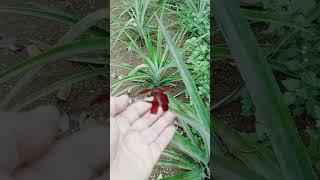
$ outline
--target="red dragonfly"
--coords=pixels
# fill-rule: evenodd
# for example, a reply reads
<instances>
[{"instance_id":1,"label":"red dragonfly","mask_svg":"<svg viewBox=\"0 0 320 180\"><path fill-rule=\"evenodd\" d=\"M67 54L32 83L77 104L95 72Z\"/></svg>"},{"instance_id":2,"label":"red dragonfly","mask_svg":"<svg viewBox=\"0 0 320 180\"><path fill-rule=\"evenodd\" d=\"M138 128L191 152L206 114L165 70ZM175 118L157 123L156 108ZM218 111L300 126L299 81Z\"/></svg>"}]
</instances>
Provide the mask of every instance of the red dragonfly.
<instances>
[{"instance_id":1,"label":"red dragonfly","mask_svg":"<svg viewBox=\"0 0 320 180\"><path fill-rule=\"evenodd\" d=\"M159 106L160 104L163 110L164 111L168 111L169 107L169 101L167 95L163 92L165 92L171 89L170 87L167 87L163 89L159 88L153 89L146 89L142 90L139 94L143 94L150 93L151 96L153 96L152 106L151 110L151 114L157 114Z\"/></svg>"},{"instance_id":2,"label":"red dragonfly","mask_svg":"<svg viewBox=\"0 0 320 180\"><path fill-rule=\"evenodd\" d=\"M141 91L138 95L147 94L147 93L154 97L153 98L151 110L151 114L157 114L158 110L160 104L163 110L164 111L168 111L169 107L169 101L167 96L164 92L168 91L172 88L171 87L167 87L163 89L159 88L151 89L145 89ZM102 93L90 101L89 106L90 107L94 106L94 105L103 103L108 101L109 99L109 95L106 93Z\"/></svg>"}]
</instances>

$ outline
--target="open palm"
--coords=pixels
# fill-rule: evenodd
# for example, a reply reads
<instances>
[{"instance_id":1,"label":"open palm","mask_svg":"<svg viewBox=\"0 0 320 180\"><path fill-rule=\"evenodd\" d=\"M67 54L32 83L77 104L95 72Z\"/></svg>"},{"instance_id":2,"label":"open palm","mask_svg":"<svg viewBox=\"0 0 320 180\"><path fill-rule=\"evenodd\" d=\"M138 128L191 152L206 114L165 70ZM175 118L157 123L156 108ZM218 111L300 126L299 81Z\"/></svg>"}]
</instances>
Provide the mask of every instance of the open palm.
<instances>
[{"instance_id":1,"label":"open palm","mask_svg":"<svg viewBox=\"0 0 320 180\"><path fill-rule=\"evenodd\" d=\"M157 114L151 114L150 112L151 104L144 102L138 102L128 107L128 96L123 96L118 98L114 97L111 97L110 102L110 106L111 116L110 120L111 130L110 142L111 150L110 154L111 164L111 179L127 179L136 180L148 179L155 164L158 160L162 152L169 143L175 132L175 127L169 124L171 124L175 117L173 113L170 112L164 113L161 108Z\"/></svg>"}]
</instances>

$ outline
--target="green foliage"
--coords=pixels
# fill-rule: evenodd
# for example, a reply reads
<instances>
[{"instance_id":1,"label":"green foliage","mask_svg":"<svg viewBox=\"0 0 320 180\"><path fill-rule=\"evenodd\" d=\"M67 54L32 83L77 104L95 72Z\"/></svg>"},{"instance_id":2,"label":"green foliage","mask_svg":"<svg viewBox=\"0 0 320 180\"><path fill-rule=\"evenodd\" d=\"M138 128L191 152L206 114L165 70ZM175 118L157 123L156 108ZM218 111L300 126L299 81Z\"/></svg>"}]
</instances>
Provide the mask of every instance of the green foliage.
<instances>
[{"instance_id":1,"label":"green foliage","mask_svg":"<svg viewBox=\"0 0 320 180\"><path fill-rule=\"evenodd\" d=\"M319 21L317 21L320 15L320 10L319 2L310 9L309 2L297 1L259 1L244 0L250 6L264 6L263 10L252 10L244 5L242 10L243 14L249 21L253 27L257 26L256 22L263 22L267 25L267 29L257 36L274 37L278 42L270 44L261 40L260 45L264 51L267 59L275 71L281 72L281 80L278 81L282 91L284 101L289 108L291 115L296 118L308 120L315 120L317 128L314 130L307 130L311 137L311 141L308 150L315 171L319 174L320 170L320 166L318 157L319 147L318 129L319 127L319 75L320 71L318 59L319 59ZM260 147L263 146L273 150L275 145L271 146L270 135L268 131L269 126L262 121L261 116L258 116L251 97L248 92L240 92L242 88L238 88L231 95L226 97L223 101L229 103L241 97L242 107L242 115L247 116L251 116L256 115L255 133L248 134L243 135L250 143ZM217 53L223 55L221 59L230 57L230 53L221 52L217 47ZM219 103L214 106L216 108L222 105L226 106L226 103ZM225 142L225 134L221 140ZM315 4L312 0L310 4ZM300 3L299 7L296 3Z\"/></svg>"},{"instance_id":2,"label":"green foliage","mask_svg":"<svg viewBox=\"0 0 320 180\"><path fill-rule=\"evenodd\" d=\"M316 120L320 120L320 103L317 99L320 95L320 93L319 88L314 87L314 85L317 86L316 82L317 78L316 79L313 73L304 73L303 77L304 76L312 76L310 77L304 77L305 81L301 80L293 79L287 79L282 81L282 84L286 87L287 91L284 93L284 97L287 103L292 109L292 114L295 116L300 116L304 113L306 113L311 117Z\"/></svg>"},{"instance_id":3,"label":"green foliage","mask_svg":"<svg viewBox=\"0 0 320 180\"><path fill-rule=\"evenodd\" d=\"M320 81L318 77L320 73L320 66L318 62L319 56L318 52L319 48L319 36L312 35L305 33L299 33L295 30L289 29L280 24L276 25L271 23L268 30L264 33L271 34L274 36L279 37L280 41L269 53L269 61L284 69L287 73L293 75L293 78L288 78L282 82L285 87L283 94L287 104L290 106L291 114L296 117L305 113L314 119L319 119L317 112L319 106L317 90L319 92L319 85ZM269 11L274 11L278 13L288 13L288 16L307 27L309 31L316 32L320 32L317 30L319 25L313 21L319 16L319 7L316 6L313 11L309 11L306 15L301 15L301 13L292 2L286 1L275 2L270 2L269 6L267 6ZM243 97L243 106L244 114L248 115L252 115L252 111L245 111L254 109L248 97Z\"/></svg>"},{"instance_id":4,"label":"green foliage","mask_svg":"<svg viewBox=\"0 0 320 180\"><path fill-rule=\"evenodd\" d=\"M182 13L180 14L179 14L182 18L181 26L185 28L188 32L192 33L193 36L200 36L204 34L209 32L210 30L209 13L208 2L204 2L202 3L206 3L206 9L202 11L196 11L192 8L186 7L188 8L184 8L178 13ZM197 3L199 4L194 4L194 6L198 6L201 4Z\"/></svg>"},{"instance_id":5,"label":"green foliage","mask_svg":"<svg viewBox=\"0 0 320 180\"><path fill-rule=\"evenodd\" d=\"M269 57L266 57L259 46L249 25L242 15L238 4L233 0L216 0L215 7L217 20L225 36L227 42L238 66L256 109L255 114L257 120L261 122L266 131L267 135L270 140L276 159L271 158L274 162L279 163L280 171L280 175L274 178L265 176L264 171L254 171L269 179L286 179L290 180L297 179L314 179L313 169L307 153L300 139L296 128L290 115L281 93L280 89L275 78L272 73L270 64L268 64ZM262 151L258 148L255 148L251 151L246 151L251 154L257 152L261 152L263 156L267 156L271 154L266 151ZM280 22L275 20L277 16L257 17L255 20L269 18L273 20L269 22ZM228 136L220 136L224 142L230 140L230 135ZM224 132L219 127L214 130L219 131L219 135ZM248 168L255 168L259 164L252 165ZM245 15L253 16L258 14L252 13ZM235 152L244 150L238 147ZM234 156L241 157L238 153ZM291 28L297 28L291 24ZM276 171L270 173L275 175ZM235 169L232 173L237 173ZM281 22L285 22L282 18ZM288 25L288 23L282 23ZM249 173L255 174L247 171Z\"/></svg>"},{"instance_id":6,"label":"green foliage","mask_svg":"<svg viewBox=\"0 0 320 180\"><path fill-rule=\"evenodd\" d=\"M191 44L187 52L191 53L190 54L187 63L190 63L189 69L190 69L196 85L199 91L200 96L204 99L205 102L209 102L210 98L210 48L209 44L205 41L203 40L197 41L197 37L192 37L186 41L186 44Z\"/></svg>"},{"instance_id":7,"label":"green foliage","mask_svg":"<svg viewBox=\"0 0 320 180\"><path fill-rule=\"evenodd\" d=\"M123 0L121 5L117 6L111 12L119 14L111 23L112 25L118 27L118 28L111 33L112 37L116 37L114 39L113 46L120 40L127 41L126 36L122 35L125 33L135 40L140 40L144 38L145 34L145 29L148 33L153 35L157 33L157 26L155 26L154 15L156 13L159 11L163 11L165 2L161 3L154 3L150 0Z\"/></svg>"},{"instance_id":8,"label":"green foliage","mask_svg":"<svg viewBox=\"0 0 320 180\"><path fill-rule=\"evenodd\" d=\"M209 44L210 28L210 22L209 18L210 14L210 1L208 0L185 0L187 1L182 1L176 2L174 7L178 8L172 13L177 16L178 20L176 24L181 31L183 31L187 39L191 39L195 37L200 38L205 41Z\"/></svg>"},{"instance_id":9,"label":"green foliage","mask_svg":"<svg viewBox=\"0 0 320 180\"><path fill-rule=\"evenodd\" d=\"M210 2L207 0L188 0L184 1L180 1L175 3L176 11L174 12L178 17L180 19L179 24L180 29L184 32L185 36L187 39L184 44L188 46L185 57L187 57L188 68L191 70L191 74L200 93L201 98L207 103L209 103L210 95L210 58L210 46L209 42L210 30L209 16L210 12Z\"/></svg>"},{"instance_id":10,"label":"green foliage","mask_svg":"<svg viewBox=\"0 0 320 180\"><path fill-rule=\"evenodd\" d=\"M194 160L194 165L198 167L199 171L191 171L170 178L179 179L177 178L192 179L196 178L202 179L209 176L210 172L208 165L209 160L210 156L210 127L209 108L206 107L198 92L196 85L194 82L182 56L176 45L171 38L168 32L161 21L162 20L157 19L164 36L165 41L168 46L173 58L173 60L182 79L186 87L188 93L192 102L192 107L174 98L170 98L171 109L177 116L181 123L183 128L187 135L185 137L177 133L173 140L172 145L180 150L186 154ZM197 134L196 137L190 128L196 130L200 137L203 144L204 144L203 149L199 146L198 141ZM193 173L198 172L195 174Z\"/></svg>"}]
</instances>

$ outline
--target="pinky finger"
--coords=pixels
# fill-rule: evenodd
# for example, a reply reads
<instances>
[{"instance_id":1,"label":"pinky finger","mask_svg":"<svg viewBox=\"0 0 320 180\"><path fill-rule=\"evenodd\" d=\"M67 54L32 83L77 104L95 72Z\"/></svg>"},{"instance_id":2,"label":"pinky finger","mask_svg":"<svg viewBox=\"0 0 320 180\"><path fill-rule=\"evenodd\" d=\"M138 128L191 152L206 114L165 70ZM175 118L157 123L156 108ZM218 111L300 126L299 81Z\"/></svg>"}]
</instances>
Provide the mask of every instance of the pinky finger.
<instances>
[{"instance_id":1,"label":"pinky finger","mask_svg":"<svg viewBox=\"0 0 320 180\"><path fill-rule=\"evenodd\" d=\"M176 131L176 128L173 126L168 126L160 135L150 146L151 146L152 151L155 162L159 159L161 154L168 145L172 139Z\"/></svg>"}]
</instances>

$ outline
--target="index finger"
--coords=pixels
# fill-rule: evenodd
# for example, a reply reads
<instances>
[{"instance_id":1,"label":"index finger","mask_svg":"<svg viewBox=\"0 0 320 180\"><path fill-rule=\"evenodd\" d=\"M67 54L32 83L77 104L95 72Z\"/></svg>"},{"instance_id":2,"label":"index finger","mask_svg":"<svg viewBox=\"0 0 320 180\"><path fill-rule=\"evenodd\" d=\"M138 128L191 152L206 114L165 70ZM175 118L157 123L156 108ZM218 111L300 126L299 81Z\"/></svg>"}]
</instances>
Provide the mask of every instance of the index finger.
<instances>
[{"instance_id":1,"label":"index finger","mask_svg":"<svg viewBox=\"0 0 320 180\"><path fill-rule=\"evenodd\" d=\"M123 111L127 108L129 102L129 98L128 95L123 95L119 97L110 97L110 114L112 117L119 113Z\"/></svg>"}]
</instances>

